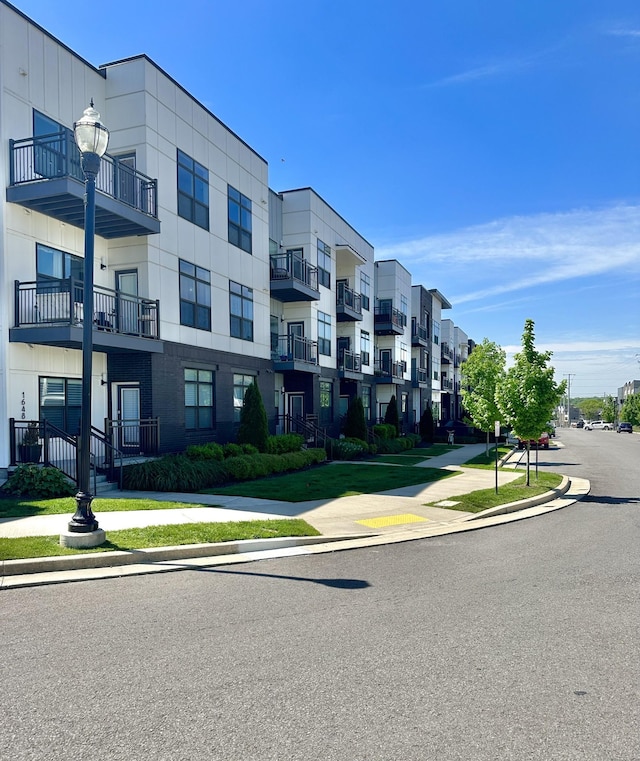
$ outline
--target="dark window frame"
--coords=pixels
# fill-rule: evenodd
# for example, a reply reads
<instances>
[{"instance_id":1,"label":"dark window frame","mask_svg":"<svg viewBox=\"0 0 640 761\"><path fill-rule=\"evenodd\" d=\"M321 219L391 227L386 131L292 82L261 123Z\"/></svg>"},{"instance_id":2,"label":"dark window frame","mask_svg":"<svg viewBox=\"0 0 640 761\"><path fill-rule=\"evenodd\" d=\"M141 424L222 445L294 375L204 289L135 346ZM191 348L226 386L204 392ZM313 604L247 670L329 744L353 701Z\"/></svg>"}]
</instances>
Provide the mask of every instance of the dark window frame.
<instances>
[{"instance_id":1,"label":"dark window frame","mask_svg":"<svg viewBox=\"0 0 640 761\"><path fill-rule=\"evenodd\" d=\"M331 356L331 315L318 310L318 353L327 356Z\"/></svg>"},{"instance_id":2,"label":"dark window frame","mask_svg":"<svg viewBox=\"0 0 640 761\"><path fill-rule=\"evenodd\" d=\"M177 212L179 216L208 231L209 227L209 174L208 169L181 150L177 148Z\"/></svg>"},{"instance_id":3,"label":"dark window frame","mask_svg":"<svg viewBox=\"0 0 640 761\"><path fill-rule=\"evenodd\" d=\"M232 244L252 255L252 200L230 185L227 186L228 204L228 241Z\"/></svg>"},{"instance_id":4,"label":"dark window frame","mask_svg":"<svg viewBox=\"0 0 640 761\"><path fill-rule=\"evenodd\" d=\"M231 280L229 282L229 306L230 328L230 336L239 339L253 342L254 338L254 308L253 289ZM239 299L239 310L234 311L235 303ZM246 308L250 315L245 313Z\"/></svg>"},{"instance_id":5,"label":"dark window frame","mask_svg":"<svg viewBox=\"0 0 640 761\"><path fill-rule=\"evenodd\" d=\"M318 278L318 283L324 287L331 289L331 248L321 240L317 238L317 256Z\"/></svg>"},{"instance_id":6,"label":"dark window frame","mask_svg":"<svg viewBox=\"0 0 640 761\"><path fill-rule=\"evenodd\" d=\"M179 258L179 287L180 309L180 324L189 327L202 330L211 331L211 272L184 260ZM187 293L187 289L190 285L192 294ZM193 298L186 297L191 294Z\"/></svg>"},{"instance_id":7,"label":"dark window frame","mask_svg":"<svg viewBox=\"0 0 640 761\"><path fill-rule=\"evenodd\" d=\"M185 368L183 374L184 386L185 420L185 431L215 430L216 424L215 381L215 371L201 368ZM188 393L189 388L193 391L194 404L189 404L190 399ZM194 414L190 421L190 410ZM187 377L190 373L194 377ZM209 398L211 403L206 403ZM210 392L207 397L206 391Z\"/></svg>"}]
</instances>

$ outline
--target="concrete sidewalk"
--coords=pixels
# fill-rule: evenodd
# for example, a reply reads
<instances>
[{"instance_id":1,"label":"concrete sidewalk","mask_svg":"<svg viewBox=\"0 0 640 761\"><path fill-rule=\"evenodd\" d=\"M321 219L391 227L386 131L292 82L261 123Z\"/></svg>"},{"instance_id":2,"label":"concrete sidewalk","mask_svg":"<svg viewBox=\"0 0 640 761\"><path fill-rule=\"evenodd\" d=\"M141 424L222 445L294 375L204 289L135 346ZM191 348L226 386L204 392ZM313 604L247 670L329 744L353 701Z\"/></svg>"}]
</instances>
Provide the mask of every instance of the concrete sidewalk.
<instances>
[{"instance_id":1,"label":"concrete sidewalk","mask_svg":"<svg viewBox=\"0 0 640 761\"><path fill-rule=\"evenodd\" d=\"M452 475L439 481L380 493L298 503L232 496L152 492L111 492L107 498L140 498L205 505L173 509L100 513L100 498L94 499L94 509L101 527L108 532L116 529L195 522L221 522L294 517L303 518L321 533L321 537L294 539L262 540L158 549L130 553L108 552L20 561L5 561L3 586L20 586L175 569L195 564L199 566L246 561L267 557L361 547L462 531L526 517L566 506L588 493L589 483L579 480L572 485L566 478L562 488L544 496L476 514L445 509L461 494L495 487L495 471L460 467L463 463L485 450L485 444L463 446L421 463L416 467L433 467L451 471ZM0 519L0 537L55 535L65 530L71 514ZM500 486L518 477L522 471L502 470L498 473ZM376 467L375 463L357 463L362 467Z\"/></svg>"}]
</instances>

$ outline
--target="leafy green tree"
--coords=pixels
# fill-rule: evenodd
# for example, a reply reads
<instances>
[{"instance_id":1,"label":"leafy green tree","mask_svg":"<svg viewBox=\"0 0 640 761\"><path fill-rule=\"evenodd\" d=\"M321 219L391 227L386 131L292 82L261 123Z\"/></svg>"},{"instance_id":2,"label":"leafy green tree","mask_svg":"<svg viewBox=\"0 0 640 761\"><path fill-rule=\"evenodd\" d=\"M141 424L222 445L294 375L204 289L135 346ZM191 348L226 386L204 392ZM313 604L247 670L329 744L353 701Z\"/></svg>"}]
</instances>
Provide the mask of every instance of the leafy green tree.
<instances>
[{"instance_id":1,"label":"leafy green tree","mask_svg":"<svg viewBox=\"0 0 640 761\"><path fill-rule=\"evenodd\" d=\"M624 400L620 413L620 420L630 423L635 426L640 426L640 394L631 394Z\"/></svg>"},{"instance_id":2,"label":"leafy green tree","mask_svg":"<svg viewBox=\"0 0 640 761\"><path fill-rule=\"evenodd\" d=\"M537 440L545 430L547 422L551 419L554 410L565 391L566 381L556 384L554 378L554 368L548 365L552 352L538 352L535 347L534 320L526 319L522 339L522 350L514 356L514 363L499 382L496 389L496 401L504 422L513 427L515 435L527 442L527 461L526 484L530 486L530 440Z\"/></svg>"},{"instance_id":3,"label":"leafy green tree","mask_svg":"<svg viewBox=\"0 0 640 761\"><path fill-rule=\"evenodd\" d=\"M495 343L485 338L481 344L475 346L461 370L461 393L464 406L475 427L486 433L486 450L488 454L489 438L490 433L494 430L495 421L500 420L501 415L496 402L496 387L505 374L506 354L504 350Z\"/></svg>"},{"instance_id":4,"label":"leafy green tree","mask_svg":"<svg viewBox=\"0 0 640 761\"><path fill-rule=\"evenodd\" d=\"M363 403L360 397L355 396L350 401L348 409L345 418L344 429L344 433L347 438L356 438L365 441L367 440L367 428L365 418Z\"/></svg>"},{"instance_id":5,"label":"leafy green tree","mask_svg":"<svg viewBox=\"0 0 640 761\"><path fill-rule=\"evenodd\" d=\"M384 420L385 423L395 426L396 435L399 435L400 430L399 419L399 415L396 400L396 396L392 395L386 410Z\"/></svg>"},{"instance_id":6,"label":"leafy green tree","mask_svg":"<svg viewBox=\"0 0 640 761\"><path fill-rule=\"evenodd\" d=\"M433 412L429 403L422 414L419 423L419 432L423 441L429 443L433 443L434 439L434 425Z\"/></svg>"},{"instance_id":7,"label":"leafy green tree","mask_svg":"<svg viewBox=\"0 0 640 761\"><path fill-rule=\"evenodd\" d=\"M591 397L593 398L586 398L580 401L579 406L580 411L585 420L589 420L598 419L601 413L603 403L601 398Z\"/></svg>"},{"instance_id":8,"label":"leafy green tree","mask_svg":"<svg viewBox=\"0 0 640 761\"><path fill-rule=\"evenodd\" d=\"M266 452L269 435L267 417L261 394L255 378L246 390L241 411L239 428L237 438L238 444L250 444L256 447L259 452Z\"/></svg>"},{"instance_id":9,"label":"leafy green tree","mask_svg":"<svg viewBox=\"0 0 640 761\"><path fill-rule=\"evenodd\" d=\"M602 404L602 420L607 421L605 422L613 423L615 419L615 413L616 403L612 395L607 395L604 400Z\"/></svg>"}]
</instances>

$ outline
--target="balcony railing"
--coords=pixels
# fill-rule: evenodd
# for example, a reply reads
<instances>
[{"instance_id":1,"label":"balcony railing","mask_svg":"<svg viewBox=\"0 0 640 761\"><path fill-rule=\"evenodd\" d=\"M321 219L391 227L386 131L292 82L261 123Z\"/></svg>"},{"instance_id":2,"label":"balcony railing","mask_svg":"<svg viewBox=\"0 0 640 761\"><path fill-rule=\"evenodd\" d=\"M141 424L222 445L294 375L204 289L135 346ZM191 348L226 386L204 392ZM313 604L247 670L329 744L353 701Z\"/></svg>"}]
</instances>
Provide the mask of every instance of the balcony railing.
<instances>
[{"instance_id":1,"label":"balcony railing","mask_svg":"<svg viewBox=\"0 0 640 761\"><path fill-rule=\"evenodd\" d=\"M346 349L342 349L339 354L339 359L338 370L342 372L350 372L359 373L362 371L361 358L361 354Z\"/></svg>"},{"instance_id":2,"label":"balcony railing","mask_svg":"<svg viewBox=\"0 0 640 761\"><path fill-rule=\"evenodd\" d=\"M270 255L270 269L271 291L273 297L286 302L319 300L318 279L318 272L317 267L310 265L298 252L290 252Z\"/></svg>"},{"instance_id":3,"label":"balcony railing","mask_svg":"<svg viewBox=\"0 0 640 761\"><path fill-rule=\"evenodd\" d=\"M407 321L406 315L396 308L389 306L379 306L374 308L374 323L375 331L379 334L402 334Z\"/></svg>"},{"instance_id":4,"label":"balcony railing","mask_svg":"<svg viewBox=\"0 0 640 761\"><path fill-rule=\"evenodd\" d=\"M454 354L453 350L447 342L441 342L441 355L442 359L446 362L452 362Z\"/></svg>"},{"instance_id":5,"label":"balcony railing","mask_svg":"<svg viewBox=\"0 0 640 761\"><path fill-rule=\"evenodd\" d=\"M336 290L336 309L338 321L353 320L358 320L362 319L362 301L361 294L357 293L343 282L338 282Z\"/></svg>"},{"instance_id":6,"label":"balcony railing","mask_svg":"<svg viewBox=\"0 0 640 761\"><path fill-rule=\"evenodd\" d=\"M405 369L405 364L402 362L396 362L384 359L374 361L374 375L377 377L386 377L402 379Z\"/></svg>"},{"instance_id":7,"label":"balcony railing","mask_svg":"<svg viewBox=\"0 0 640 761\"><path fill-rule=\"evenodd\" d=\"M306 338L295 335L284 335L278 337L277 349L274 353L273 359L277 363L303 363L316 366L318 363L317 342Z\"/></svg>"},{"instance_id":8,"label":"balcony railing","mask_svg":"<svg viewBox=\"0 0 640 761\"><path fill-rule=\"evenodd\" d=\"M427 328L421 325L417 324L416 320L414 317L412 320L412 330L411 334L412 340L412 344L417 345L421 345L426 346L429 341L428 333Z\"/></svg>"},{"instance_id":9,"label":"balcony railing","mask_svg":"<svg viewBox=\"0 0 640 761\"><path fill-rule=\"evenodd\" d=\"M15 303L14 321L16 327L42 327L59 325L77 325L83 323L83 281L67 279L24 282L14 281ZM93 293L94 307L93 322L96 329L116 333L159 339L159 302L102 287L96 286Z\"/></svg>"},{"instance_id":10,"label":"balcony railing","mask_svg":"<svg viewBox=\"0 0 640 761\"><path fill-rule=\"evenodd\" d=\"M427 368L416 368L415 366L412 370L412 384L415 385L424 384L428 384L429 380L429 374Z\"/></svg>"},{"instance_id":11,"label":"balcony railing","mask_svg":"<svg viewBox=\"0 0 640 761\"><path fill-rule=\"evenodd\" d=\"M81 165L80 155L71 130L64 129L60 132L10 141L10 187L7 193L7 200L22 204L79 227L84 227L84 175ZM96 178L96 233L107 238L156 233L161 229L158 219L157 182L113 156L105 153L100 163L100 170ZM113 206L113 200L125 206Z\"/></svg>"}]
</instances>

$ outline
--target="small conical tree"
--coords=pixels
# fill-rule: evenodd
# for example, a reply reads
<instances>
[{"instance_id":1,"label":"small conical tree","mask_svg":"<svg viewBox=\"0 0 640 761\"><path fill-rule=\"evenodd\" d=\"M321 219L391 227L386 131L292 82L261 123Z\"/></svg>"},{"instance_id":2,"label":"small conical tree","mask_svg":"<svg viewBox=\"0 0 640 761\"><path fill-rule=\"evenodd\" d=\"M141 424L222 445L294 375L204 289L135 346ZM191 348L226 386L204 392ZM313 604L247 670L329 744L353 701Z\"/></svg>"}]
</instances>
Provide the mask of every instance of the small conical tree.
<instances>
[{"instance_id":1,"label":"small conical tree","mask_svg":"<svg viewBox=\"0 0 640 761\"><path fill-rule=\"evenodd\" d=\"M367 440L367 430L362 399L358 396L351 398L345 419L344 428L344 433L347 438L356 438L365 441Z\"/></svg>"},{"instance_id":2,"label":"small conical tree","mask_svg":"<svg viewBox=\"0 0 640 761\"><path fill-rule=\"evenodd\" d=\"M269 435L267 417L261 394L255 379L246 389L240 417L240 424L237 437L238 444L252 444L261 452L266 452Z\"/></svg>"},{"instance_id":3,"label":"small conical tree","mask_svg":"<svg viewBox=\"0 0 640 761\"><path fill-rule=\"evenodd\" d=\"M398 409L395 395L392 395L386 410L384 419L384 423L389 424L394 426L396 431L396 435L399 435L400 430Z\"/></svg>"},{"instance_id":4,"label":"small conical tree","mask_svg":"<svg viewBox=\"0 0 640 761\"><path fill-rule=\"evenodd\" d=\"M429 443L433 443L434 439L434 423L432 410L430 405L428 405L422 414L419 423L419 431L423 441Z\"/></svg>"}]
</instances>

